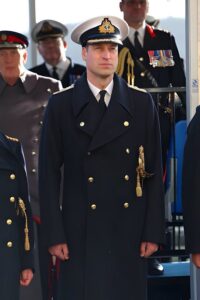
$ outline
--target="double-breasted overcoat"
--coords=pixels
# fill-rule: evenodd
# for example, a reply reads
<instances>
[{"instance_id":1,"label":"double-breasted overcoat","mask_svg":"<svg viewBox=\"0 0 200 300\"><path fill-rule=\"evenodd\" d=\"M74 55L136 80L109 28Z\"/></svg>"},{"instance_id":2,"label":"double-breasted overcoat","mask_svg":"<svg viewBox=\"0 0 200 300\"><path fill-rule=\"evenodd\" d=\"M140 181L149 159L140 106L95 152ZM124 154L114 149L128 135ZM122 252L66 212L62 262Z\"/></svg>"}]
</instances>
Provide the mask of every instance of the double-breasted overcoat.
<instances>
[{"instance_id":1,"label":"double-breasted overcoat","mask_svg":"<svg viewBox=\"0 0 200 300\"><path fill-rule=\"evenodd\" d=\"M34 268L33 255L33 230L31 210L29 201L26 174L24 163L23 155L20 143L15 139L7 137L0 132L0 214L0 246L1 244L0 259L1 270L0 273L1 277L0 282L0 299L5 300L19 300L20 272L25 269ZM20 207L19 202L20 198L24 201L28 224L28 239L31 250L25 249L25 237L26 219L24 214Z\"/></svg>"},{"instance_id":2,"label":"double-breasted overcoat","mask_svg":"<svg viewBox=\"0 0 200 300\"><path fill-rule=\"evenodd\" d=\"M149 93L128 87L127 83L116 75L114 79L114 86L109 106L103 117L99 113L98 103L89 88L85 74L74 85L62 92L54 94L50 99L46 112L42 131L39 164L39 183L42 227L44 240L48 246L63 243L68 243L70 260L61 263L58 299L81 300L122 300L146 300L146 274L145 259L140 257L140 244L143 240L161 244L164 240L164 223L162 171L161 164L160 136L157 113ZM142 186L143 194L140 198L136 196L136 169L138 165L139 147L144 146L146 166L146 171L153 174L150 178L144 180ZM60 168L64 165L63 193L62 210L59 205L60 173Z\"/></svg>"}]
</instances>

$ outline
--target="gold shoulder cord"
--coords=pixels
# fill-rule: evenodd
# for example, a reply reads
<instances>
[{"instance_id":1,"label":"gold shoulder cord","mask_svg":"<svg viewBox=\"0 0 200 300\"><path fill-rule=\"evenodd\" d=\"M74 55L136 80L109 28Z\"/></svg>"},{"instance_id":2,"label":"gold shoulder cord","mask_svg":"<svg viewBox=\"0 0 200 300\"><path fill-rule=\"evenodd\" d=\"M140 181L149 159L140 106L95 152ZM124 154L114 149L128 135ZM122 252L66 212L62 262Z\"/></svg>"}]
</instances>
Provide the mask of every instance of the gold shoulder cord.
<instances>
[{"instance_id":1,"label":"gold shoulder cord","mask_svg":"<svg viewBox=\"0 0 200 300\"><path fill-rule=\"evenodd\" d=\"M146 172L145 167L144 149L145 148L141 145L139 148L138 165L138 167L136 169L137 174L136 187L136 196L138 197L142 197L143 192L142 191L143 179L148 178L154 175L151 173Z\"/></svg>"},{"instance_id":2,"label":"gold shoulder cord","mask_svg":"<svg viewBox=\"0 0 200 300\"><path fill-rule=\"evenodd\" d=\"M127 83L130 85L134 86L134 62L132 58L131 54L128 48L127 47L123 47L119 54L118 61L118 65L116 71L116 73L120 76L122 76L123 75L125 63L127 63Z\"/></svg>"},{"instance_id":3,"label":"gold shoulder cord","mask_svg":"<svg viewBox=\"0 0 200 300\"><path fill-rule=\"evenodd\" d=\"M19 199L19 206L21 209L22 214L25 218L25 226L24 230L25 236L25 241L24 245L25 251L30 251L30 247L29 234L28 224L28 220L26 212L26 209L24 201L20 198Z\"/></svg>"}]
</instances>

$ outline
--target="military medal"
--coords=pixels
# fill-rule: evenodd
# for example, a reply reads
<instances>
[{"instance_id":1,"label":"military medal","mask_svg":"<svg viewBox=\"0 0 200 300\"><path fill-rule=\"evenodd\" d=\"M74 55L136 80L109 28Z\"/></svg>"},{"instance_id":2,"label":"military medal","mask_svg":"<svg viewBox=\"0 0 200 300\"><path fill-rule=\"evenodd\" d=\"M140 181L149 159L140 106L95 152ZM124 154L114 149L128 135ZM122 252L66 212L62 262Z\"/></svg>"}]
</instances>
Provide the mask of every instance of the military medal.
<instances>
[{"instance_id":1,"label":"military medal","mask_svg":"<svg viewBox=\"0 0 200 300\"><path fill-rule=\"evenodd\" d=\"M154 68L157 67L171 67L175 65L175 63L173 59L172 51L169 49L167 50L149 50L148 52L150 63Z\"/></svg>"}]
</instances>

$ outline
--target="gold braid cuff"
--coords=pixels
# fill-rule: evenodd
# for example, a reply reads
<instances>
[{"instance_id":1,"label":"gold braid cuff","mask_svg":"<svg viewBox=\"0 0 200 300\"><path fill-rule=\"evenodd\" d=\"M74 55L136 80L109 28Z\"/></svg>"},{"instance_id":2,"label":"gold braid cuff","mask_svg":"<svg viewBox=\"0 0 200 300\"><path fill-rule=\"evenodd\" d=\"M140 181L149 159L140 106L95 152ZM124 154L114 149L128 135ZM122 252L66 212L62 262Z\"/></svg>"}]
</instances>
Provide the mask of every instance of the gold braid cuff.
<instances>
[{"instance_id":1,"label":"gold braid cuff","mask_svg":"<svg viewBox=\"0 0 200 300\"><path fill-rule=\"evenodd\" d=\"M30 251L30 247L29 234L28 224L28 220L26 212L26 209L24 201L20 198L19 199L19 207L21 208L21 212L22 214L25 218L25 226L24 230L25 236L25 241L24 245L25 251Z\"/></svg>"},{"instance_id":2,"label":"gold braid cuff","mask_svg":"<svg viewBox=\"0 0 200 300\"><path fill-rule=\"evenodd\" d=\"M116 73L120 76L122 76L124 71L125 64L127 64L127 83L130 85L134 86L134 62L132 58L131 54L128 48L126 47L124 47L120 52L118 58L118 65L116 71Z\"/></svg>"},{"instance_id":3,"label":"gold braid cuff","mask_svg":"<svg viewBox=\"0 0 200 300\"><path fill-rule=\"evenodd\" d=\"M142 188L143 184L143 180L152 176L153 176L153 173L150 173L146 172L145 167L144 149L145 148L141 145L139 148L138 166L136 169L137 174L136 185L136 196L138 197L142 197L143 193Z\"/></svg>"}]
</instances>

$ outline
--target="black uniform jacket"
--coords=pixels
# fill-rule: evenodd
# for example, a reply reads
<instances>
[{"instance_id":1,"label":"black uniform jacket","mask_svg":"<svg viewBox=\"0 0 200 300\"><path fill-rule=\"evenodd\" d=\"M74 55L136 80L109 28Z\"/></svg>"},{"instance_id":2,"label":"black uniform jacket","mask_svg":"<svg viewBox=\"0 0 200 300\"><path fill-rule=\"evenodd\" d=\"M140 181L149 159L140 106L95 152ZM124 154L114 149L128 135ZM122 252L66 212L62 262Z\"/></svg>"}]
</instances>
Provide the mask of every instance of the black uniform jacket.
<instances>
[{"instance_id":1,"label":"black uniform jacket","mask_svg":"<svg viewBox=\"0 0 200 300\"><path fill-rule=\"evenodd\" d=\"M185 143L183 166L182 189L183 209L185 229L185 235L186 249L191 253L200 253L200 225L199 227L200 219L200 153L200 106L198 106L195 115L188 126L186 144Z\"/></svg>"},{"instance_id":2,"label":"black uniform jacket","mask_svg":"<svg viewBox=\"0 0 200 300\"><path fill-rule=\"evenodd\" d=\"M58 299L88 300L133 299L141 300L146 299L145 259L140 258L139 250L141 241L149 241L157 243L163 243L164 222L163 211L163 191L160 146L160 135L156 110L152 100L148 93L128 87L126 82L117 76L114 77L114 87L108 108L101 121L98 104L87 83L85 74L71 87L51 97L46 111L42 133L39 166L39 180L42 224L44 239L48 246L66 242L69 246L70 260L61 264L60 284L61 288ZM146 163L146 170L154 175L143 182L143 197L136 197L136 169L138 165L139 148L142 144L144 148ZM61 211L59 204L60 168L64 164L63 199Z\"/></svg>"},{"instance_id":3,"label":"black uniform jacket","mask_svg":"<svg viewBox=\"0 0 200 300\"><path fill-rule=\"evenodd\" d=\"M66 87L70 85L77 79L85 72L85 67L79 64L73 64L70 58L67 58L70 60L70 64L63 77L61 80L63 87ZM30 69L31 71L43 76L52 77L52 76L46 66L45 63L43 63Z\"/></svg>"},{"instance_id":4,"label":"black uniform jacket","mask_svg":"<svg viewBox=\"0 0 200 300\"><path fill-rule=\"evenodd\" d=\"M1 131L10 136L13 136L19 139L22 144L26 160L27 172L29 183L30 196L33 212L37 216L39 213L38 188L38 153L40 134L42 125L43 115L50 95L54 92L61 90L62 87L61 82L52 78L48 78L26 70L14 86L7 85L3 78L0 75L0 127Z\"/></svg>"},{"instance_id":5,"label":"black uniform jacket","mask_svg":"<svg viewBox=\"0 0 200 300\"><path fill-rule=\"evenodd\" d=\"M127 37L123 42L123 46L128 48L134 61L134 85L143 88L150 88L155 87L152 81L147 74L149 71L151 76L155 80L158 87L169 87L170 85L176 87L184 87L186 83L183 65L173 35L166 31L154 28L148 25L146 25L144 40L143 51L138 58L134 47ZM160 94L159 98L156 94L153 94L154 100L159 112L159 116L162 141L162 150L163 154L162 157L164 169L166 163L167 151L169 143L171 131L172 116L168 112L168 108L171 109L171 103L169 100L168 94ZM162 67L153 67L150 63L150 59L148 55L148 50L171 50L172 52L174 62L174 66ZM175 120L185 119L185 112L186 106L185 93L179 93L182 104L176 105L175 116ZM122 76L127 81L127 65L125 62L124 69ZM140 66L137 61L144 66Z\"/></svg>"},{"instance_id":6,"label":"black uniform jacket","mask_svg":"<svg viewBox=\"0 0 200 300\"><path fill-rule=\"evenodd\" d=\"M152 26L147 25L145 31L143 50L141 57L143 58L142 63L148 71L149 70L157 82L159 87L167 87L171 85L175 87L185 86L185 77L182 60L181 60L175 41L174 36L169 33L169 32L151 27ZM175 63L175 66L163 67L154 67L150 64L150 60L148 54L148 50L171 50L173 55L173 59ZM134 84L139 87L147 88L154 87L150 80L147 77L145 71L144 73L135 61L134 66L135 81ZM127 37L123 42L123 46L128 48L134 61L137 56L134 47ZM126 64L124 68L123 78L127 81L127 69Z\"/></svg>"},{"instance_id":7,"label":"black uniform jacket","mask_svg":"<svg viewBox=\"0 0 200 300\"><path fill-rule=\"evenodd\" d=\"M33 269L33 231L31 210L29 202L27 182L23 156L20 143L15 139L9 138L0 133L0 198L0 242L1 246L0 257L1 272L0 289L0 299L11 300L18 299L19 287L19 277L22 270L29 268ZM24 231L25 227L25 217L19 205L19 197L23 200L25 204L28 226L28 235L30 246L30 251L25 251L25 235Z\"/></svg>"}]
</instances>

